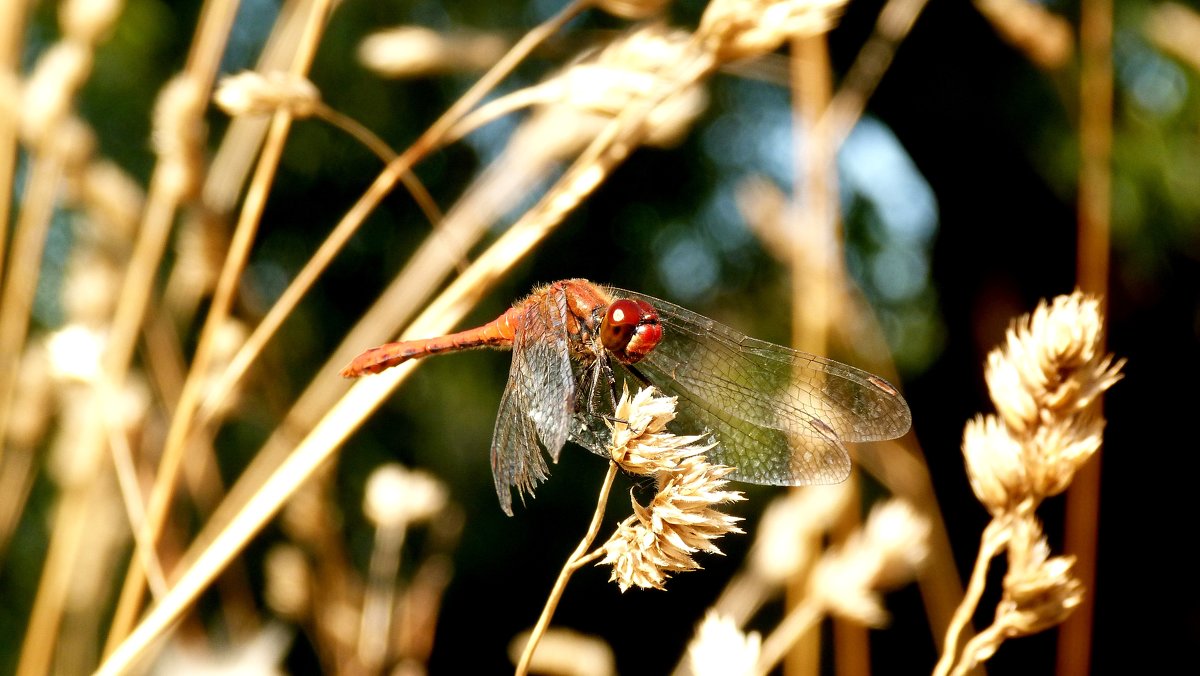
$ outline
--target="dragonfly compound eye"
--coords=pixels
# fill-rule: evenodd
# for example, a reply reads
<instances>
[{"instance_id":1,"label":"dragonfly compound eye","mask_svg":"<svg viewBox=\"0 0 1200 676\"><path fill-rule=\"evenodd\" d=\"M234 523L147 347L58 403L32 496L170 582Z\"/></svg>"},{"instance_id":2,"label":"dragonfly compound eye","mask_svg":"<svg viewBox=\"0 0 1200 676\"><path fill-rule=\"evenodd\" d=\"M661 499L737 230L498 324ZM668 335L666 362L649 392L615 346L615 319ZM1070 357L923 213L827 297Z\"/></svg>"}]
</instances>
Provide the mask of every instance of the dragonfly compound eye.
<instances>
[{"instance_id":1,"label":"dragonfly compound eye","mask_svg":"<svg viewBox=\"0 0 1200 676\"><path fill-rule=\"evenodd\" d=\"M601 326L600 335L602 344L622 363L632 364L642 359L657 345L663 335L657 312L648 302L641 300L620 299L610 305Z\"/></svg>"}]
</instances>

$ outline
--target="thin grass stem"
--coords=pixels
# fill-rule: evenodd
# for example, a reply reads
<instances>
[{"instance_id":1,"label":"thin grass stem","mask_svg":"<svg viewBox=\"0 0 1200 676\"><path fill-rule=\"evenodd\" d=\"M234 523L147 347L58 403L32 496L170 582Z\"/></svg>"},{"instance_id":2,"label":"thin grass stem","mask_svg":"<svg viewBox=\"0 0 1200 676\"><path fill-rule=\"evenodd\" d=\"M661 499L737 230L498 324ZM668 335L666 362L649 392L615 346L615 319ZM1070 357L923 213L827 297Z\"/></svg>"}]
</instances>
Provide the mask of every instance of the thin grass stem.
<instances>
[{"instance_id":1,"label":"thin grass stem","mask_svg":"<svg viewBox=\"0 0 1200 676\"><path fill-rule=\"evenodd\" d=\"M0 300L0 447L4 446L15 390L20 358L25 340L44 248L63 169L60 159L52 154L34 158L31 177L22 200L23 207L18 216L13 242L12 261ZM86 488L66 486L57 501L53 528L17 667L17 674L46 674L51 665L54 640L61 619L71 567L74 563L87 513ZM0 449L0 462L6 461Z\"/></svg>"},{"instance_id":2,"label":"thin grass stem","mask_svg":"<svg viewBox=\"0 0 1200 676\"><path fill-rule=\"evenodd\" d=\"M948 626L942 654L933 672L934 676L946 676L954 665L959 642L964 629L968 627L975 612L986 585L986 579L991 560L1006 546L1009 539L1009 528L1007 520L993 519L984 530L975 565L963 599Z\"/></svg>"},{"instance_id":3,"label":"thin grass stem","mask_svg":"<svg viewBox=\"0 0 1200 676\"><path fill-rule=\"evenodd\" d=\"M840 146L861 117L867 101L874 92L892 62L899 44L906 38L917 18L926 6L928 0L888 0L879 14L872 35L860 50L818 125L828 130L827 135L835 147Z\"/></svg>"},{"instance_id":4,"label":"thin grass stem","mask_svg":"<svg viewBox=\"0 0 1200 676\"><path fill-rule=\"evenodd\" d=\"M26 24L26 14L32 5L25 2L0 2L0 87L14 86L18 80L18 70ZM5 186L5 190L0 190L0 233L8 233L13 194L8 187L13 185L18 149L18 123L19 114L16 106L0 106L0 186ZM0 281L5 277L7 236L0 238Z\"/></svg>"},{"instance_id":5,"label":"thin grass stem","mask_svg":"<svg viewBox=\"0 0 1200 676\"><path fill-rule=\"evenodd\" d=\"M330 107L323 102L316 101L313 115L343 131L361 143L386 164L397 158L397 153L371 130L353 118ZM401 175L400 179L428 220L435 227L442 221L443 214L426 187L413 172L409 171Z\"/></svg>"},{"instance_id":6,"label":"thin grass stem","mask_svg":"<svg viewBox=\"0 0 1200 676\"><path fill-rule=\"evenodd\" d=\"M399 568L400 554L405 539L406 529L404 525L385 524L378 527L368 567L368 577L360 621L357 650L360 661L370 670L379 671L386 665L397 589L397 573Z\"/></svg>"},{"instance_id":7,"label":"thin grass stem","mask_svg":"<svg viewBox=\"0 0 1200 676\"><path fill-rule=\"evenodd\" d=\"M979 633L967 642L954 669L949 676L967 676L983 662L991 657L1004 639L1005 626L1001 624L993 624Z\"/></svg>"},{"instance_id":8,"label":"thin grass stem","mask_svg":"<svg viewBox=\"0 0 1200 676\"><path fill-rule=\"evenodd\" d=\"M602 522L610 491L619 467L615 461L610 460L608 471L601 487L596 509L586 534L564 565L548 597L541 614L529 637L514 672L519 676L526 674L534 652L540 640L545 633L572 574L587 562L602 554L602 550L588 553L599 531Z\"/></svg>"},{"instance_id":9,"label":"thin grass stem","mask_svg":"<svg viewBox=\"0 0 1200 676\"><path fill-rule=\"evenodd\" d=\"M810 598L806 598L789 610L787 615L763 642L756 672L764 675L770 672L773 667L779 663L793 646L817 626L824 614L823 609Z\"/></svg>"},{"instance_id":10,"label":"thin grass stem","mask_svg":"<svg viewBox=\"0 0 1200 676\"><path fill-rule=\"evenodd\" d=\"M126 512L126 516L135 538L144 536L144 532L140 527L145 517L145 500L139 488L137 474L132 452L124 435L119 430L109 429L109 443L118 487ZM145 558L141 561L153 596L159 598L166 592L165 576L155 548L152 543L142 543L134 549Z\"/></svg>"},{"instance_id":11,"label":"thin grass stem","mask_svg":"<svg viewBox=\"0 0 1200 676\"><path fill-rule=\"evenodd\" d=\"M19 370L20 359L27 334L46 241L63 172L62 158L51 152L34 155L28 182L21 201L22 206L15 225L12 258L0 297L0 441L6 439ZM4 444L0 442L0 463L4 460ZM1 240L7 233L0 233Z\"/></svg>"}]
</instances>

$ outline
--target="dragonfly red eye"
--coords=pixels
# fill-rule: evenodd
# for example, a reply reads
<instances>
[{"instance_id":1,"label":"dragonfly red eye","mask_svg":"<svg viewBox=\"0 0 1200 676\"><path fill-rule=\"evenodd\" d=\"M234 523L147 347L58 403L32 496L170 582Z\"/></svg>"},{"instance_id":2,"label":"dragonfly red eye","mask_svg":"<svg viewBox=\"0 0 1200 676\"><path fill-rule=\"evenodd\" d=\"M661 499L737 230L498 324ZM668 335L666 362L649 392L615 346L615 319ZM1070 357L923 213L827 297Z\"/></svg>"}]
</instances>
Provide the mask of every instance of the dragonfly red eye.
<instances>
[{"instance_id":1,"label":"dragonfly red eye","mask_svg":"<svg viewBox=\"0 0 1200 676\"><path fill-rule=\"evenodd\" d=\"M662 333L658 315L653 306L642 300L621 299L611 303L601 324L600 335L602 344L623 363L635 363L647 355L660 341Z\"/></svg>"}]
</instances>

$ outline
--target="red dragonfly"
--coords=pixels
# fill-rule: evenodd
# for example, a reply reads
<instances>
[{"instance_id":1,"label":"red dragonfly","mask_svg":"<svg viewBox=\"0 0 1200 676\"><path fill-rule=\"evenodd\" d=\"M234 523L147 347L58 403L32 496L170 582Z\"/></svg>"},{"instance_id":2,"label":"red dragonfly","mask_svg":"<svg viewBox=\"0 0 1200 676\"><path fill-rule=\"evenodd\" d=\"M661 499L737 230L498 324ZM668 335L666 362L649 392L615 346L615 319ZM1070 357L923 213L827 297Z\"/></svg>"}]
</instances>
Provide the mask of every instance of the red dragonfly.
<instances>
[{"instance_id":1,"label":"red dragonfly","mask_svg":"<svg viewBox=\"0 0 1200 676\"><path fill-rule=\"evenodd\" d=\"M843 443L897 438L907 432L911 423L910 409L896 388L882 378L838 362L755 339L681 307L637 293L574 279L544 285L484 326L436 338L388 343L361 353L340 373L347 378L376 373L409 360L445 352L488 347L513 350L509 379L502 397L490 453L494 479L502 509L511 516L511 486L522 498L549 475L542 448L556 461L567 439L605 457L610 434L604 420L612 420L616 377L621 372L678 400L676 424L688 433L713 432L718 445L706 453L710 462L736 467L728 477L753 484L796 485L837 483L848 477L851 459Z\"/></svg>"}]
</instances>

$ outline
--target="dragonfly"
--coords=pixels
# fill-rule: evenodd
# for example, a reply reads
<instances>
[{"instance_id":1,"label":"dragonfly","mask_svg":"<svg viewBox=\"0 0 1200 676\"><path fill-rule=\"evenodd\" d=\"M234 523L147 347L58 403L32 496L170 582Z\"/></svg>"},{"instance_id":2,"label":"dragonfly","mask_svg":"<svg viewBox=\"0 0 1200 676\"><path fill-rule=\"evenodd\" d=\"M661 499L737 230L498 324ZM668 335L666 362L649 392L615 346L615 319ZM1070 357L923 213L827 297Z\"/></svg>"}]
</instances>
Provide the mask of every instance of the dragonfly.
<instances>
[{"instance_id":1,"label":"dragonfly","mask_svg":"<svg viewBox=\"0 0 1200 676\"><path fill-rule=\"evenodd\" d=\"M677 398L676 427L693 434L709 433L718 444L706 452L709 462L735 467L730 479L753 484L790 486L839 483L849 475L851 463L845 443L893 439L908 432L912 412L898 390L883 378L840 362L752 338L714 320L654 297L573 278L544 285L483 326L433 338L392 342L364 351L340 372L345 378L377 373L410 360L448 352L482 348L512 349L512 362L496 420L490 454L494 482L502 510L512 516L512 488L521 499L549 476L543 450L555 463L568 439L601 456L608 457L618 376Z\"/></svg>"}]
</instances>

